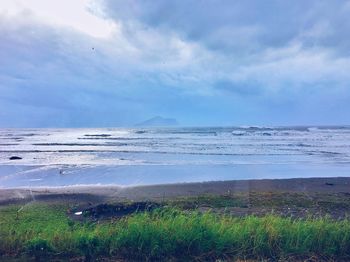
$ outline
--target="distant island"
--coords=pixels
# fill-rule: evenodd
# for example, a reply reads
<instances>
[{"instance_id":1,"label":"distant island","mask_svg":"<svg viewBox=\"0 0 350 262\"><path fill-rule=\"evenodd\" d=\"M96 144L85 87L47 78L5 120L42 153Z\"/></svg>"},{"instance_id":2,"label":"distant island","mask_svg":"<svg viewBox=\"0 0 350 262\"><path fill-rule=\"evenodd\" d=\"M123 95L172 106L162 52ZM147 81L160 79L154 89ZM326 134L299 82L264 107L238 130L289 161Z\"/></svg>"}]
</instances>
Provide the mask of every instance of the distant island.
<instances>
[{"instance_id":1,"label":"distant island","mask_svg":"<svg viewBox=\"0 0 350 262\"><path fill-rule=\"evenodd\" d=\"M161 126L163 127L168 126L174 126L178 125L178 123L176 119L172 118L164 118L160 116L156 116L154 117L144 121L137 124L135 125L138 126L150 127Z\"/></svg>"}]
</instances>

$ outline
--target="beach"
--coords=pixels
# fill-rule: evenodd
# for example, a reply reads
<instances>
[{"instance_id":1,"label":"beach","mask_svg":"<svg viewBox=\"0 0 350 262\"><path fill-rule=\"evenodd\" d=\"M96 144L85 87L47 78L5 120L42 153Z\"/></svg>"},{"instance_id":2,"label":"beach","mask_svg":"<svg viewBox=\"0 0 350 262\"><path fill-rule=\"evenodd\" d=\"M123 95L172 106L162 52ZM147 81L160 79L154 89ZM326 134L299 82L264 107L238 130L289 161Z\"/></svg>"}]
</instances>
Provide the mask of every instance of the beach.
<instances>
[{"instance_id":1,"label":"beach","mask_svg":"<svg viewBox=\"0 0 350 262\"><path fill-rule=\"evenodd\" d=\"M0 189L0 206L12 202L16 203L19 202L23 203L33 201L52 201L56 199L79 202L90 201L96 202L105 201L132 200L130 201L169 199L169 198L195 196L206 194L217 195L221 195L233 193L266 192L288 192L309 194L318 193L327 194L350 193L350 178L316 178L298 179L252 180L222 181L198 183L189 183L161 185L130 187L96 186L78 186L50 188L34 188L28 189L24 188L16 189Z\"/></svg>"},{"instance_id":2,"label":"beach","mask_svg":"<svg viewBox=\"0 0 350 262\"><path fill-rule=\"evenodd\" d=\"M215 204L199 203L198 208L215 208L219 210L236 207L236 210L232 209L232 215L240 215L256 214L264 215L279 211L280 215L287 216L292 215L302 217L308 214L319 216L330 215L336 219L343 218L350 212L349 206L350 200L350 178L306 178L304 179L278 179L223 181L199 183L190 183L144 186L130 187L101 186L59 187L55 188L7 189L0 189L0 206L6 206L12 204L19 204L23 205L36 203L55 204L59 203L63 204L80 206L97 205L107 203L120 203L139 201L165 202L182 200L190 202L197 198L207 198L238 200L245 202L245 206L216 206Z\"/></svg>"}]
</instances>

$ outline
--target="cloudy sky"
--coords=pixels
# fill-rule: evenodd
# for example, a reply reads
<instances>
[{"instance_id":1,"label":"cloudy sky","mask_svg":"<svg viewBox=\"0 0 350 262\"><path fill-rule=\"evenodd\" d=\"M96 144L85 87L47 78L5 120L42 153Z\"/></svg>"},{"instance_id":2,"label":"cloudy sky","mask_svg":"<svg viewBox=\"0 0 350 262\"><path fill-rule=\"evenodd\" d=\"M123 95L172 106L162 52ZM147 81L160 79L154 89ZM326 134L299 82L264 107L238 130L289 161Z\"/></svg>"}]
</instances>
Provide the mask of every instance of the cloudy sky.
<instances>
[{"instance_id":1,"label":"cloudy sky","mask_svg":"<svg viewBox=\"0 0 350 262\"><path fill-rule=\"evenodd\" d=\"M243 0L239 1L199 0L96 0L0 0L0 127L90 127L129 126L157 115L176 119L183 125L283 125L350 124L350 1L294 0Z\"/></svg>"}]
</instances>

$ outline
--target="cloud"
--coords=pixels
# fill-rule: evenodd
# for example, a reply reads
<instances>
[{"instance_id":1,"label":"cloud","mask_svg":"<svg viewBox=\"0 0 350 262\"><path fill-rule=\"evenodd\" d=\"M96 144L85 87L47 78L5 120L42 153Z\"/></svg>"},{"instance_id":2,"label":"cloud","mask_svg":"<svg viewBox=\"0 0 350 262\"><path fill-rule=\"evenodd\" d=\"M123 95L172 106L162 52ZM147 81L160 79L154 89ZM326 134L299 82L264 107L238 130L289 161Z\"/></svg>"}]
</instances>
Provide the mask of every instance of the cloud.
<instances>
[{"instance_id":1,"label":"cloud","mask_svg":"<svg viewBox=\"0 0 350 262\"><path fill-rule=\"evenodd\" d=\"M2 0L0 7L0 13L6 16L11 17L25 16L24 20L29 17L45 24L51 24L49 25L71 28L94 37L100 37L105 38L110 36L114 31L118 29L118 25L113 21L102 18L97 5L88 0L77 0L73 1L67 0L54 1L36 0Z\"/></svg>"},{"instance_id":2,"label":"cloud","mask_svg":"<svg viewBox=\"0 0 350 262\"><path fill-rule=\"evenodd\" d=\"M121 20L131 23L139 22L153 28L175 31L181 36L189 40L199 41L214 49L230 53L239 50L247 55L244 51L255 52L267 47L272 48L282 47L299 37L309 44L314 44L327 46L334 45L347 45L349 41L343 29L349 29L350 23L347 18L349 14L349 3L345 1L331 1L333 2L311 0L306 2L301 0L289 2L275 0L259 1L254 0L242 1L230 1L220 0L198 1L194 0L186 1L181 0L173 2L159 0L147 1L131 0L127 6L121 0L106 0L105 12L117 20Z\"/></svg>"},{"instance_id":3,"label":"cloud","mask_svg":"<svg viewBox=\"0 0 350 262\"><path fill-rule=\"evenodd\" d=\"M129 125L157 115L177 118L182 124L193 125L249 124L289 124L346 122L347 118L342 112L349 111L350 91L348 70L350 63L350 23L347 18L350 13L350 2L343 1L321 2L316 0L287 2L274 0L260 1L225 1L221 0L197 1L137 1L102 0L96 1L79 0L75 1L4 0L0 5L0 33L2 37L0 44L0 126L67 126L108 126Z\"/></svg>"}]
</instances>

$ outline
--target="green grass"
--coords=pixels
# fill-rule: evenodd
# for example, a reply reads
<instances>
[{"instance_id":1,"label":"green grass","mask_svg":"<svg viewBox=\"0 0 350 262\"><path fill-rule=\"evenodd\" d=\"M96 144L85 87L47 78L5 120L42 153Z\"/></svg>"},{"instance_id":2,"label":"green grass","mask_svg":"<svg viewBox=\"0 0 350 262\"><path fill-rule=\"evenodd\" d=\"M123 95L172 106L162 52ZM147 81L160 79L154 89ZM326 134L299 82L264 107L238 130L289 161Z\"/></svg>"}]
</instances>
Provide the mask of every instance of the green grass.
<instances>
[{"instance_id":1,"label":"green grass","mask_svg":"<svg viewBox=\"0 0 350 262\"><path fill-rule=\"evenodd\" d=\"M67 207L62 205L54 205L34 204L25 207L18 213L19 206L12 206L0 209L0 256L23 256L46 260L51 257L68 258L85 257L87 261L99 257L107 257L120 258L128 260L188 260L243 259L259 259L264 258L285 259L289 257L310 257L315 255L320 258L341 259L350 259L350 220L335 221L326 218L299 220L295 220L268 215L260 218L252 216L237 218L209 213L185 212L172 208L164 208L148 213L140 213L118 220L99 222L73 222L66 215Z\"/></svg>"}]
</instances>

